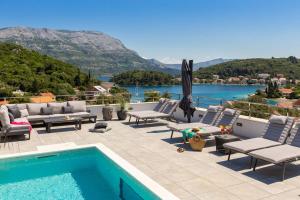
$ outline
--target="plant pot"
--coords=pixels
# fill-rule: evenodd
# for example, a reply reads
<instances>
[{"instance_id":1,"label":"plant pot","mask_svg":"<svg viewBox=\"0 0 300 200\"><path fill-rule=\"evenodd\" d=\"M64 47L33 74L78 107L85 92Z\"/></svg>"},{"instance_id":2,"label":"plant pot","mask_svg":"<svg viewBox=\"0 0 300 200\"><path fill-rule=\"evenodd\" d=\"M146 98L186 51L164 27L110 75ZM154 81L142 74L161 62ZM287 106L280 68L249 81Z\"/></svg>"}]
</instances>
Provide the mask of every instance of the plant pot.
<instances>
[{"instance_id":1,"label":"plant pot","mask_svg":"<svg viewBox=\"0 0 300 200\"><path fill-rule=\"evenodd\" d=\"M127 117L127 111L123 110L119 110L121 111L117 111L117 115L119 120L125 120Z\"/></svg>"},{"instance_id":2,"label":"plant pot","mask_svg":"<svg viewBox=\"0 0 300 200\"><path fill-rule=\"evenodd\" d=\"M113 108L109 106L106 106L102 108L103 119L106 121L108 121L112 120L113 114Z\"/></svg>"}]
</instances>

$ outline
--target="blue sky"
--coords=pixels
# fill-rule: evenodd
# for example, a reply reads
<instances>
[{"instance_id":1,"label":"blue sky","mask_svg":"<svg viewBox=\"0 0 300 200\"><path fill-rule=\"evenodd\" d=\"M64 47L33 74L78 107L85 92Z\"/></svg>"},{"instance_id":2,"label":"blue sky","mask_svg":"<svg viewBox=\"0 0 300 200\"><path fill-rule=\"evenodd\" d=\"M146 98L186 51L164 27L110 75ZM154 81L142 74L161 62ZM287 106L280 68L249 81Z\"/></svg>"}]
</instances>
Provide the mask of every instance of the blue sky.
<instances>
[{"instance_id":1,"label":"blue sky","mask_svg":"<svg viewBox=\"0 0 300 200\"><path fill-rule=\"evenodd\" d=\"M180 62L182 58L194 59L196 61L203 61L220 57L225 58L282 57L292 55L300 57L300 0L294 0L72 0L2 0L0 4L0 27L24 26L37 27L45 27L59 29L84 30L92 30L101 31L119 39L129 48L135 50L142 56L148 58L154 58L169 63Z\"/></svg>"}]
</instances>

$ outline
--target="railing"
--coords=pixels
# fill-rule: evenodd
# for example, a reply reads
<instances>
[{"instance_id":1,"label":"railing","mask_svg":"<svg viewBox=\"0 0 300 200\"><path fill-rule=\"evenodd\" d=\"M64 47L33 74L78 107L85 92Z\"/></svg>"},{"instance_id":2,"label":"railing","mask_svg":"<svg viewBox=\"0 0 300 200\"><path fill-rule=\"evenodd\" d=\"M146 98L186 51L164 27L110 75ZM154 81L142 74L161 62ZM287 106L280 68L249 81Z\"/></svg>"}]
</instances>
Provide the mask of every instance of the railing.
<instances>
[{"instance_id":1,"label":"railing","mask_svg":"<svg viewBox=\"0 0 300 200\"><path fill-rule=\"evenodd\" d=\"M244 101L240 100L236 100L228 102L228 100L220 98L214 98L203 96L193 95L193 103L195 107L201 107L206 108L210 105L225 105L223 106L241 110L242 115L251 116L249 117L268 118L272 114L278 114L299 117L300 113L298 109L294 108L292 109L284 108L280 108L276 106L267 104ZM108 95L58 95L52 99L54 102L58 102L74 100L85 100L89 105L118 104L122 101L130 102L134 103L145 102L153 102L157 101L162 97L159 95L155 95L145 94L137 96L126 93L122 93L124 94ZM31 97L2 97L0 102L19 103L26 103L31 102ZM168 97L172 99L179 100L182 98L182 94L169 93ZM42 98L37 102L38 98L34 98L36 103L42 103L44 99Z\"/></svg>"}]
</instances>

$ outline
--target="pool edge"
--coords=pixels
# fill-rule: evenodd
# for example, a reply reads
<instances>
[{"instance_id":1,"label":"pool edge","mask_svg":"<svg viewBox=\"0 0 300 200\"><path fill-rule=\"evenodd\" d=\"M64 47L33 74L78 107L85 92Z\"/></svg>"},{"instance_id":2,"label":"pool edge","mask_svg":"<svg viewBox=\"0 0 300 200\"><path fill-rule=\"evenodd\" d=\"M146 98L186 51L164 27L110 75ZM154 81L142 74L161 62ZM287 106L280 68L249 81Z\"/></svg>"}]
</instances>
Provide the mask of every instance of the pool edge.
<instances>
[{"instance_id":1,"label":"pool edge","mask_svg":"<svg viewBox=\"0 0 300 200\"><path fill-rule=\"evenodd\" d=\"M152 179L134 166L126 160L110 149L103 144L101 143L97 143L95 144L84 145L70 146L65 146L53 147L50 149L41 149L34 151L18 153L4 155L0 155L0 159L16 158L26 156L31 156L48 153L62 152L63 151L80 149L91 148L93 147L96 148L103 153L109 158L126 171L133 177L161 199L170 200L178 200L180 199Z\"/></svg>"}]
</instances>

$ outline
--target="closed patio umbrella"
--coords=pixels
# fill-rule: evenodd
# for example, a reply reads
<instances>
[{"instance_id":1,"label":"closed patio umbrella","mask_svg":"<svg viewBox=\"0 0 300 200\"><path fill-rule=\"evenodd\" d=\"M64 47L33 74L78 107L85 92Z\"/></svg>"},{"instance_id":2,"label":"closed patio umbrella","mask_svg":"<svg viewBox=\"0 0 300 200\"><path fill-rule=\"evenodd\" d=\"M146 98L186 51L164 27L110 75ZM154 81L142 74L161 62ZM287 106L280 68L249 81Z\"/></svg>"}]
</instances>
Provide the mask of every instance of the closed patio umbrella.
<instances>
[{"instance_id":1,"label":"closed patio umbrella","mask_svg":"<svg viewBox=\"0 0 300 200\"><path fill-rule=\"evenodd\" d=\"M182 63L181 71L182 75L182 83L183 97L181 101L180 102L179 106L184 112L184 116L187 117L189 124L191 121L191 117L192 117L195 110L195 108L191 105L193 104L192 97L192 82L193 64L193 60L189 60L189 65L185 59L184 59Z\"/></svg>"}]
</instances>

